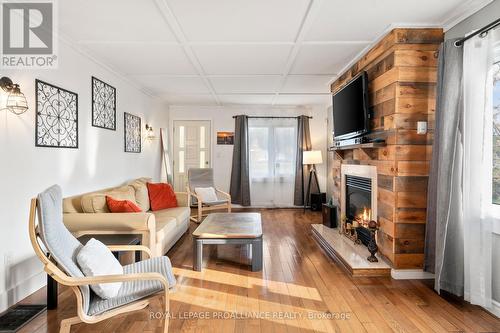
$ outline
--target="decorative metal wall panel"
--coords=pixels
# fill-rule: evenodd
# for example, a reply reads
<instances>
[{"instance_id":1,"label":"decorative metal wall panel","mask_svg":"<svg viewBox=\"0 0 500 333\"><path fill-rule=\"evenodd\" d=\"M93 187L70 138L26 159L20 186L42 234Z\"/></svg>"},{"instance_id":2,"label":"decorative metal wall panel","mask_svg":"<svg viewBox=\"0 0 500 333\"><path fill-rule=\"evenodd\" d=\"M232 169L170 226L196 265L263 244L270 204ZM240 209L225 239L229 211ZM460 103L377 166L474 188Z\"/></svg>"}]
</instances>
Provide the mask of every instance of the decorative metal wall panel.
<instances>
[{"instance_id":1,"label":"decorative metal wall panel","mask_svg":"<svg viewBox=\"0 0 500 333\"><path fill-rule=\"evenodd\" d=\"M78 148L78 94L36 79L36 108L35 145L38 147L76 148Z\"/></svg>"},{"instance_id":2,"label":"decorative metal wall panel","mask_svg":"<svg viewBox=\"0 0 500 333\"><path fill-rule=\"evenodd\" d=\"M110 85L92 76L92 126L107 129L116 130L116 89Z\"/></svg>"},{"instance_id":3,"label":"decorative metal wall panel","mask_svg":"<svg viewBox=\"0 0 500 333\"><path fill-rule=\"evenodd\" d=\"M125 152L140 153L141 151L141 118L137 116L128 113L124 113L124 136Z\"/></svg>"}]
</instances>

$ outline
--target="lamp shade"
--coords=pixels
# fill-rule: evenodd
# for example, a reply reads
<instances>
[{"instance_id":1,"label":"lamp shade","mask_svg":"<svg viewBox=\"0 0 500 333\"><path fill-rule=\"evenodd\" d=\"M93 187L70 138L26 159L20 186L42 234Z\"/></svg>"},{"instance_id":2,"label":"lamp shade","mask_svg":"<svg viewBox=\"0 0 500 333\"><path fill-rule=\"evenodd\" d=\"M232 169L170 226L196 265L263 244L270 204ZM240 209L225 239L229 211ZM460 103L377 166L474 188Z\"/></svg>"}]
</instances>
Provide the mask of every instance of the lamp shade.
<instances>
[{"instance_id":1,"label":"lamp shade","mask_svg":"<svg viewBox=\"0 0 500 333\"><path fill-rule=\"evenodd\" d=\"M321 151L317 150L313 150L311 151L304 151L303 154L303 163L304 165L321 164L323 163Z\"/></svg>"},{"instance_id":2,"label":"lamp shade","mask_svg":"<svg viewBox=\"0 0 500 333\"><path fill-rule=\"evenodd\" d=\"M14 85L14 87L10 93L7 98L6 107L8 109L12 112L19 115L27 111L28 110L28 106L27 101L24 95L20 90L18 85Z\"/></svg>"}]
</instances>

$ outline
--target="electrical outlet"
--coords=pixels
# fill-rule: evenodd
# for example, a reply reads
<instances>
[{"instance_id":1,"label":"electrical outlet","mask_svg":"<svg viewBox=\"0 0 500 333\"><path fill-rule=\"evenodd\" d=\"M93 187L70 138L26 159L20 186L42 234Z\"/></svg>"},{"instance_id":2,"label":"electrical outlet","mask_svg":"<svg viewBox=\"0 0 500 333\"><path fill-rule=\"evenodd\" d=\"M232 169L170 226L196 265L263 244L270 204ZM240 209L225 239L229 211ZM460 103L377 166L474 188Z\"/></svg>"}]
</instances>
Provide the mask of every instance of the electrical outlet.
<instances>
[{"instance_id":1,"label":"electrical outlet","mask_svg":"<svg viewBox=\"0 0 500 333\"><path fill-rule=\"evenodd\" d=\"M417 124L417 134L418 134L422 135L427 134L427 122L425 121L418 121Z\"/></svg>"}]
</instances>

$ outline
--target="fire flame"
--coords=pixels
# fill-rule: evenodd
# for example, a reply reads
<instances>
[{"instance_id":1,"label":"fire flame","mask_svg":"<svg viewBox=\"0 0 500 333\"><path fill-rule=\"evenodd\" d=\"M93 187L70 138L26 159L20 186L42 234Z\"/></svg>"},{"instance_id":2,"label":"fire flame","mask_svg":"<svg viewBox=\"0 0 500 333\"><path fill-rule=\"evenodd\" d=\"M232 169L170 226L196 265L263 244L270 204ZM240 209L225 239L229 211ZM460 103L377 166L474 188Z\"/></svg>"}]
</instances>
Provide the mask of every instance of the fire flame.
<instances>
[{"instance_id":1,"label":"fire flame","mask_svg":"<svg viewBox=\"0 0 500 333\"><path fill-rule=\"evenodd\" d=\"M359 220L363 222L369 222L371 219L371 209L370 209L364 206L363 213L359 214L357 218Z\"/></svg>"}]
</instances>

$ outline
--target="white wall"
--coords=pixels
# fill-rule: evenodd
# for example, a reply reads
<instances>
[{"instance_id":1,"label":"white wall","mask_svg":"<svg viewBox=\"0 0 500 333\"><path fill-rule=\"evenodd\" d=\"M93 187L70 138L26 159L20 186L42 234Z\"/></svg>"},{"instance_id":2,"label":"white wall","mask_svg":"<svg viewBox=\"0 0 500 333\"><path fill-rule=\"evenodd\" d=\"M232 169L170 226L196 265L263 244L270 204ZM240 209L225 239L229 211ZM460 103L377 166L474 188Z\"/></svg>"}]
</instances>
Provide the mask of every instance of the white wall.
<instances>
[{"instance_id":1,"label":"white wall","mask_svg":"<svg viewBox=\"0 0 500 333\"><path fill-rule=\"evenodd\" d=\"M212 125L212 134L211 138L212 144L212 164L216 186L227 191L229 190L233 145L216 145L216 131L234 131L234 121L233 116L243 114L249 115L286 116L309 115L313 117L310 121L311 138L313 149L322 150L325 163L317 166L318 178L322 191L326 192L326 182L327 176L326 172L327 122L326 107L318 106L306 107L273 107L264 106L260 107L256 106L234 106L230 107L208 106L170 106L169 110L170 126L172 130L174 120L210 120Z\"/></svg>"},{"instance_id":2,"label":"white wall","mask_svg":"<svg viewBox=\"0 0 500 333\"><path fill-rule=\"evenodd\" d=\"M29 240L27 227L29 204L29 200L42 190L55 183L61 185L65 196L119 184L135 177L147 175L158 179L160 170L160 140L143 142L143 150L142 154L124 153L123 132L123 113L127 112L142 116L143 134L145 123L151 124L159 135L158 127L168 127L168 108L151 99L123 79L79 53L67 45L59 43L59 68L55 70L2 70L1 75L10 77L15 83L19 83L29 103L29 111L19 117L8 111L0 111L0 173L2 188L0 196L0 312L17 301L41 287L45 281L45 276L41 272L41 266L34 256ZM77 93L79 105L79 149L43 148L36 148L34 139L35 109L35 77ZM91 76L95 76L117 88L117 131L112 131L91 127Z\"/></svg>"}]
</instances>

